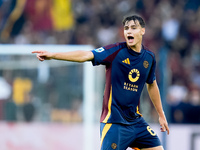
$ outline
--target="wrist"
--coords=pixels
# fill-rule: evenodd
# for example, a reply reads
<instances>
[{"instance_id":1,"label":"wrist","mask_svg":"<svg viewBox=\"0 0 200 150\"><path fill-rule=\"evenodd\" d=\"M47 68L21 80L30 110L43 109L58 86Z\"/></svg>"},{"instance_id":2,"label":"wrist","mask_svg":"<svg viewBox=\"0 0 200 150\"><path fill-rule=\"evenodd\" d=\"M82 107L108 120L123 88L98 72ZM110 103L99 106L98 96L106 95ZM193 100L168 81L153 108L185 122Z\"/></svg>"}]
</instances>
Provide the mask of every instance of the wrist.
<instances>
[{"instance_id":1,"label":"wrist","mask_svg":"<svg viewBox=\"0 0 200 150\"><path fill-rule=\"evenodd\" d=\"M158 113L159 117L164 117L165 119L165 115L164 111L162 111Z\"/></svg>"},{"instance_id":2,"label":"wrist","mask_svg":"<svg viewBox=\"0 0 200 150\"><path fill-rule=\"evenodd\" d=\"M52 51L49 55L49 58L52 59L56 59L56 53L52 53Z\"/></svg>"}]
</instances>

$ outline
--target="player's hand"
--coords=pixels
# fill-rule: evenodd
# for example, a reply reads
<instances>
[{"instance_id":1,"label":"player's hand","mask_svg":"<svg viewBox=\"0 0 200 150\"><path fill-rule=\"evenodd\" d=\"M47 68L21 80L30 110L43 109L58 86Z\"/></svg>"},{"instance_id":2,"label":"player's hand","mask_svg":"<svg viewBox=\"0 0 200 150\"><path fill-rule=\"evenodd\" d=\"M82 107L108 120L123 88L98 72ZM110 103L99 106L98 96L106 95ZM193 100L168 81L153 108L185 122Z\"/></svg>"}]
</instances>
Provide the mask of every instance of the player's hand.
<instances>
[{"instance_id":1,"label":"player's hand","mask_svg":"<svg viewBox=\"0 0 200 150\"><path fill-rule=\"evenodd\" d=\"M38 54L36 55L39 60L41 61L48 60L52 59L52 56L53 54L49 52L45 51L35 51L31 52L34 53Z\"/></svg>"},{"instance_id":2,"label":"player's hand","mask_svg":"<svg viewBox=\"0 0 200 150\"><path fill-rule=\"evenodd\" d=\"M162 132L163 132L167 131L168 136L169 134L169 129L167 121L165 117L159 117L159 121L161 128L160 127L161 131Z\"/></svg>"}]
</instances>

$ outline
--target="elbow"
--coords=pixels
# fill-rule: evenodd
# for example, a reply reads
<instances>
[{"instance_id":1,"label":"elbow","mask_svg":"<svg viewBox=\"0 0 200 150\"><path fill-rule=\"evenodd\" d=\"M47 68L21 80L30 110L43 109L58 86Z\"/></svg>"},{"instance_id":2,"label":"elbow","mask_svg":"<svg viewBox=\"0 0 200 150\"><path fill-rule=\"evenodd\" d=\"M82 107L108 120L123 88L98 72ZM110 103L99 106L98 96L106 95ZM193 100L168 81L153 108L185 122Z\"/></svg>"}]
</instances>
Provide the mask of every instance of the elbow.
<instances>
[{"instance_id":1,"label":"elbow","mask_svg":"<svg viewBox=\"0 0 200 150\"><path fill-rule=\"evenodd\" d=\"M81 60L76 61L76 62L81 63L83 63L87 61L83 59Z\"/></svg>"},{"instance_id":2,"label":"elbow","mask_svg":"<svg viewBox=\"0 0 200 150\"><path fill-rule=\"evenodd\" d=\"M89 61L91 61L86 57L82 57L79 59L75 61L79 63L83 63Z\"/></svg>"}]
</instances>

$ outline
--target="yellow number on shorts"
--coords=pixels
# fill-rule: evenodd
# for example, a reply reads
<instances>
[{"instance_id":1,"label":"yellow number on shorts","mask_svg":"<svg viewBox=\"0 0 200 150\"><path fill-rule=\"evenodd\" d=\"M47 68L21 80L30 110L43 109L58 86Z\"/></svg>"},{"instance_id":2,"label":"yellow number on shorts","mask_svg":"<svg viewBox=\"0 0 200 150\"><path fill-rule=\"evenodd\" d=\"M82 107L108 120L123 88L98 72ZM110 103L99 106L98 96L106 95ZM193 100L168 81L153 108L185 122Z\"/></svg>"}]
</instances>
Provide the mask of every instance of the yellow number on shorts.
<instances>
[{"instance_id":1,"label":"yellow number on shorts","mask_svg":"<svg viewBox=\"0 0 200 150\"><path fill-rule=\"evenodd\" d=\"M153 136L154 136L157 134L153 131L154 130L150 128L150 126L147 126L147 131Z\"/></svg>"}]
</instances>

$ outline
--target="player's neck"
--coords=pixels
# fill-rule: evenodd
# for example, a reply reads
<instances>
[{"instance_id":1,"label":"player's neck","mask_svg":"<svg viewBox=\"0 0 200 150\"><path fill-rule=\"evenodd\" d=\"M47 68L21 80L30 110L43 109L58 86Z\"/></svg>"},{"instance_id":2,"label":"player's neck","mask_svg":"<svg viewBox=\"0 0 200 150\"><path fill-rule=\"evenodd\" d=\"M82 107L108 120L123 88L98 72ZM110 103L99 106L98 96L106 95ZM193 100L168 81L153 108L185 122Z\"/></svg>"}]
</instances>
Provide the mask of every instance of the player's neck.
<instances>
[{"instance_id":1,"label":"player's neck","mask_svg":"<svg viewBox=\"0 0 200 150\"><path fill-rule=\"evenodd\" d=\"M140 44L136 44L136 45L129 47L134 51L140 53L141 51L142 45Z\"/></svg>"}]
</instances>

